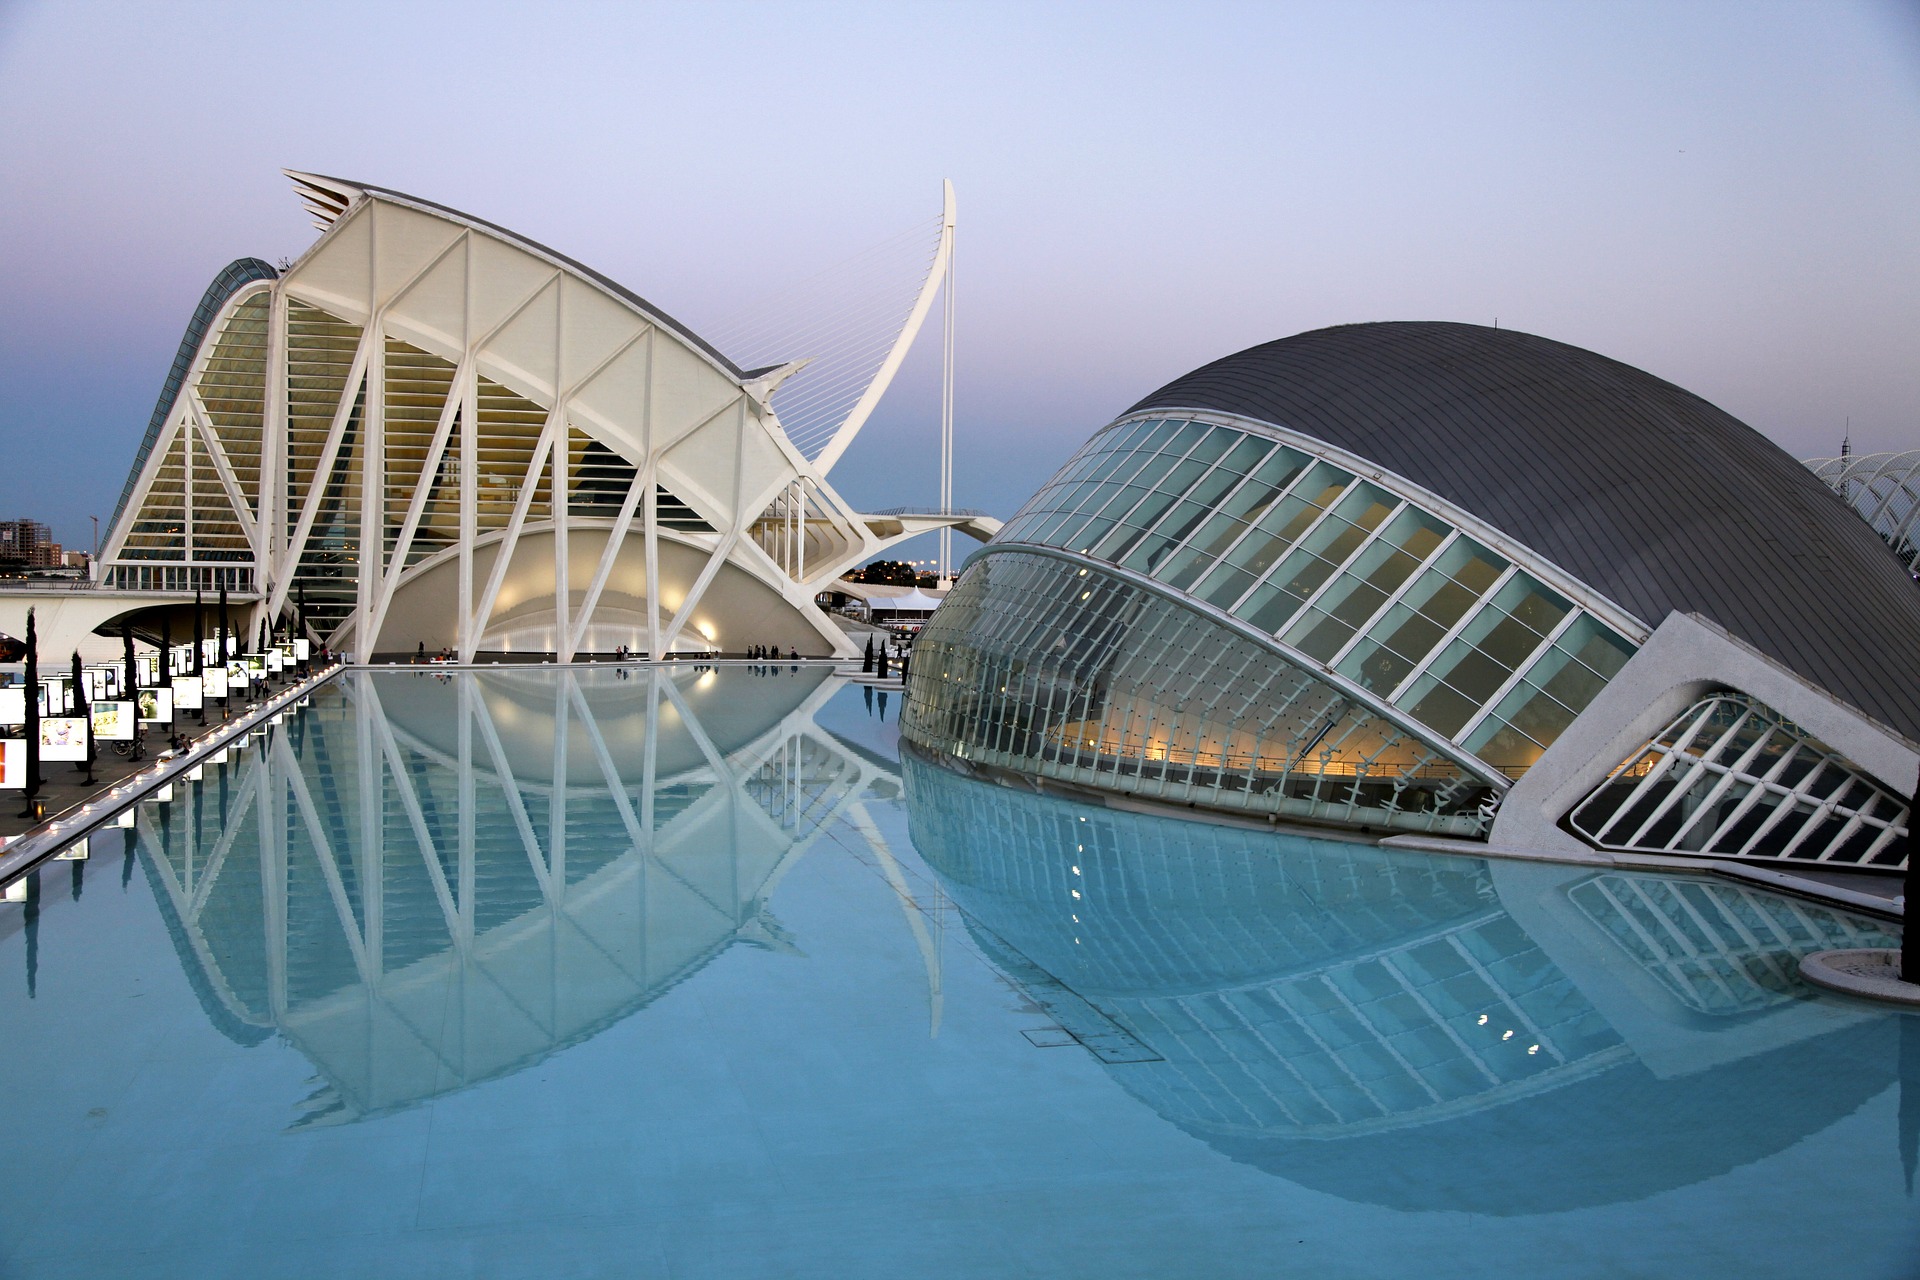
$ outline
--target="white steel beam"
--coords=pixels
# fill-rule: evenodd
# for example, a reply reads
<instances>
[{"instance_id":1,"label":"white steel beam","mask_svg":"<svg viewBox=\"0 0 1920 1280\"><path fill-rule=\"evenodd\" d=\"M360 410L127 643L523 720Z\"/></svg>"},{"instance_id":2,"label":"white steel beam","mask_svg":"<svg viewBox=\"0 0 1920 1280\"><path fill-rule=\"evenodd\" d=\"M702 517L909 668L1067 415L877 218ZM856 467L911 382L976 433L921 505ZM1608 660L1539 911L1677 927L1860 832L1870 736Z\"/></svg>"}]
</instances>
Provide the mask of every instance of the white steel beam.
<instances>
[{"instance_id":1,"label":"white steel beam","mask_svg":"<svg viewBox=\"0 0 1920 1280\"><path fill-rule=\"evenodd\" d=\"M207 455L257 560L265 554L258 526L252 517L248 503L215 432L197 388L190 386L185 389L189 409Z\"/></svg>"},{"instance_id":2,"label":"white steel beam","mask_svg":"<svg viewBox=\"0 0 1920 1280\"><path fill-rule=\"evenodd\" d=\"M301 555L304 550L335 463L347 424L365 383L370 351L377 342L377 329L370 326L362 334L322 449L311 478L298 522L281 561L274 569L269 611L276 614L283 606Z\"/></svg>"}]
</instances>

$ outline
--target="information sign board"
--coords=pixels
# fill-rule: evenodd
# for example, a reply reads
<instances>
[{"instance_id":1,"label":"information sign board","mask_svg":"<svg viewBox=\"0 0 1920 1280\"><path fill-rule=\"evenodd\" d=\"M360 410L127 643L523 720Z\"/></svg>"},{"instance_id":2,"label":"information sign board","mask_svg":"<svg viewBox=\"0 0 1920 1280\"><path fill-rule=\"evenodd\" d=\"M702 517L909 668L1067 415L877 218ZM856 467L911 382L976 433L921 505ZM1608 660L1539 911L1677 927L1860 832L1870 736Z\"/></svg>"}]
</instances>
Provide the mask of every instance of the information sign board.
<instances>
[{"instance_id":1,"label":"information sign board","mask_svg":"<svg viewBox=\"0 0 1920 1280\"><path fill-rule=\"evenodd\" d=\"M41 761L84 761L86 757L87 735L87 721L82 717L52 716L40 720L41 738L40 755Z\"/></svg>"},{"instance_id":2,"label":"information sign board","mask_svg":"<svg viewBox=\"0 0 1920 1280\"><path fill-rule=\"evenodd\" d=\"M143 721L158 723L171 723L173 719L172 689L165 686L140 690L138 694L139 718Z\"/></svg>"},{"instance_id":3,"label":"information sign board","mask_svg":"<svg viewBox=\"0 0 1920 1280\"><path fill-rule=\"evenodd\" d=\"M203 687L201 677L190 675L175 675L172 687L175 710L183 711L200 709L203 705Z\"/></svg>"},{"instance_id":4,"label":"information sign board","mask_svg":"<svg viewBox=\"0 0 1920 1280\"><path fill-rule=\"evenodd\" d=\"M133 703L126 701L107 700L93 703L90 710L96 740L130 740L134 735L133 718Z\"/></svg>"}]
</instances>

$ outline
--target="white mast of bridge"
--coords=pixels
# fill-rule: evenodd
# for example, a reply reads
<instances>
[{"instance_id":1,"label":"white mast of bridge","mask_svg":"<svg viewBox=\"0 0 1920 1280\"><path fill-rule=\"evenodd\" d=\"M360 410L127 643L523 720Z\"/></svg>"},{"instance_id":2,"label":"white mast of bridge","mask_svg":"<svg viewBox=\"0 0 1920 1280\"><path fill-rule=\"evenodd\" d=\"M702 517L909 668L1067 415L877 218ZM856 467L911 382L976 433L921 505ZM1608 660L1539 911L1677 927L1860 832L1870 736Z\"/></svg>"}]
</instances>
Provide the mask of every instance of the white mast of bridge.
<instances>
[{"instance_id":1,"label":"white mast of bridge","mask_svg":"<svg viewBox=\"0 0 1920 1280\"><path fill-rule=\"evenodd\" d=\"M943 221L942 228L944 267L943 292L943 355L941 411L940 510L944 516L952 513L953 380L954 376L954 243L956 219L953 185L950 180L943 180ZM939 585L944 588L952 587L951 545L952 529L944 526L939 533Z\"/></svg>"}]
</instances>

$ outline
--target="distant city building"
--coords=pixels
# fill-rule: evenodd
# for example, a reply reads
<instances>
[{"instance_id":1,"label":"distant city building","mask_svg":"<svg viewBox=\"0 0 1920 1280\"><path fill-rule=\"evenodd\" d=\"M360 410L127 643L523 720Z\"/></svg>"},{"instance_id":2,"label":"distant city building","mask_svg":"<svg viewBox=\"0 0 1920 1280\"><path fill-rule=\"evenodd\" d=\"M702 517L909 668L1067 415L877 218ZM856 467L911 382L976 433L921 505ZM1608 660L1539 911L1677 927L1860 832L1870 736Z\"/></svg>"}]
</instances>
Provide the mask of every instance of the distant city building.
<instances>
[{"instance_id":1,"label":"distant city building","mask_svg":"<svg viewBox=\"0 0 1920 1280\"><path fill-rule=\"evenodd\" d=\"M1920 745L1920 598L1898 559L1803 466L1719 408L1635 368L1533 335L1460 324L1357 324L1302 334L1226 357L1160 389L1094 436L976 557L919 640L901 733L912 744L955 761L1153 799L1349 828L1426 832L1514 846L1899 866Z\"/></svg>"},{"instance_id":2,"label":"distant city building","mask_svg":"<svg viewBox=\"0 0 1920 1280\"><path fill-rule=\"evenodd\" d=\"M85 570L92 557L83 551L68 551L54 540L52 532L37 520L0 520L0 574L55 574L63 577L68 570Z\"/></svg>"}]
</instances>

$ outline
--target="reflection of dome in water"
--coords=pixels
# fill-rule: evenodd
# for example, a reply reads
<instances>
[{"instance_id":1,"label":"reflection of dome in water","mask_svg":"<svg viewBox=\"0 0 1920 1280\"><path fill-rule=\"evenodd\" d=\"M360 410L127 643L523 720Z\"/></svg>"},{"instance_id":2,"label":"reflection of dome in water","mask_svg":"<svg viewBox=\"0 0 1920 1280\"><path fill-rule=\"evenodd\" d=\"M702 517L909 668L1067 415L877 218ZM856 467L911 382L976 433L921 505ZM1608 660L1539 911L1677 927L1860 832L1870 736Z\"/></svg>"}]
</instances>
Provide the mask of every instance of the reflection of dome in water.
<instances>
[{"instance_id":1,"label":"reflection of dome in water","mask_svg":"<svg viewBox=\"0 0 1920 1280\"><path fill-rule=\"evenodd\" d=\"M189 976L216 1026L243 1044L283 1033L326 1077L301 1124L339 1122L394 1111L474 1083L511 1074L634 1013L738 941L782 948L785 935L764 908L765 895L863 771L810 723L824 684L815 678L763 680L737 668L712 674L640 672L630 679L544 672L537 684L525 676L346 676L269 744L180 794L157 829L143 830L147 869ZM490 743L498 741L515 781L501 787ZM557 693L570 729L555 735ZM817 803L805 809L792 802L803 786Z\"/></svg>"},{"instance_id":2,"label":"reflection of dome in water","mask_svg":"<svg viewBox=\"0 0 1920 1280\"><path fill-rule=\"evenodd\" d=\"M1109 1067L1116 1081L1165 1117L1232 1158L1345 1198L1404 1208L1527 1214L1634 1199L1713 1176L1781 1149L1849 1113L1891 1081L1892 1030L1885 1022L1814 1016L1789 996L1760 987L1739 1016L1715 1021L1673 1006L1678 1034L1697 1051L1680 1075L1657 1075L1559 963L1503 907L1485 861L1390 852L1371 846L1115 813L978 782L909 757L905 764L915 840L990 955L1038 966L1144 1046L1139 1060ZM1715 1032L1770 1016L1774 1031L1760 1052L1715 1066ZM1815 922L1825 913L1781 906Z\"/></svg>"}]
</instances>

